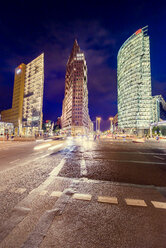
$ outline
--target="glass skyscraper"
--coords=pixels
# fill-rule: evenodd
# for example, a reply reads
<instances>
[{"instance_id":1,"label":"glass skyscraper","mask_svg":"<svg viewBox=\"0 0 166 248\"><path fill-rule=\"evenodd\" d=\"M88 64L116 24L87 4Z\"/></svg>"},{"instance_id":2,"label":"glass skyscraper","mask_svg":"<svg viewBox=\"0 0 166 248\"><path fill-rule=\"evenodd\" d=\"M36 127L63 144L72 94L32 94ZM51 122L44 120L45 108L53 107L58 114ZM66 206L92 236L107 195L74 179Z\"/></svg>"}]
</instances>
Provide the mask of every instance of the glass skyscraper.
<instances>
[{"instance_id":1,"label":"glass skyscraper","mask_svg":"<svg viewBox=\"0 0 166 248\"><path fill-rule=\"evenodd\" d=\"M120 129L131 131L135 131L138 133L142 133L145 129L149 129L150 124L153 118L152 113L152 105L151 82L150 54L150 48L149 41L148 30L147 26L138 30L131 36L127 39L121 47L118 53L117 60L118 65L117 66L118 95L118 125Z\"/></svg>"}]
</instances>

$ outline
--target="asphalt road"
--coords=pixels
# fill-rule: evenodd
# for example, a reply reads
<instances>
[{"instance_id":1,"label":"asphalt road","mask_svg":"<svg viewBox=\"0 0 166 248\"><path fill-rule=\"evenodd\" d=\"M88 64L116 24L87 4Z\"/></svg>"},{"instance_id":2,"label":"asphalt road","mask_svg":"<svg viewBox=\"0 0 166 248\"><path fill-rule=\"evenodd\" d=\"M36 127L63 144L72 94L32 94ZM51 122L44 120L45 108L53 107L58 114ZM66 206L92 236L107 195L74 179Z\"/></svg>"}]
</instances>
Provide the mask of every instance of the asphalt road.
<instances>
[{"instance_id":1,"label":"asphalt road","mask_svg":"<svg viewBox=\"0 0 166 248\"><path fill-rule=\"evenodd\" d=\"M0 248L27 248L38 247L42 248L53 247L60 248L64 247L91 248L113 247L136 248L165 248L166 238L166 142L149 142L137 144L130 141L92 140L74 138L62 141L37 143L33 142L27 143L14 143L5 142L0 144Z\"/></svg>"}]
</instances>

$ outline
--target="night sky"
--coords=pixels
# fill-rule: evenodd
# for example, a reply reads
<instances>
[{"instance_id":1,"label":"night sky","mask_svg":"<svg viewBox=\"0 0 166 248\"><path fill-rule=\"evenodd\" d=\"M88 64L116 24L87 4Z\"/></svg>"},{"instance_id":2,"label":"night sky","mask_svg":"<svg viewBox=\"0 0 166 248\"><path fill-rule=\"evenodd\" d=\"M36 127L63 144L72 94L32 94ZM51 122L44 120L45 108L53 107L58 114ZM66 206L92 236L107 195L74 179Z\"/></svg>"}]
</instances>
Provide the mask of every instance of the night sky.
<instances>
[{"instance_id":1,"label":"night sky","mask_svg":"<svg viewBox=\"0 0 166 248\"><path fill-rule=\"evenodd\" d=\"M63 0L55 1L23 1L9 1L0 4L0 110L11 108L15 68L21 63L28 63L44 51L45 57L44 103L43 108L44 119L56 120L58 116L61 116L62 108L62 102L64 97L65 75L66 64L72 48L75 37L81 49L85 54L87 63L88 71L89 109L91 119L95 121L96 115L102 118L101 126L103 130L109 127L108 117L116 115L117 111L117 55L118 51L127 38L132 35L135 31L147 25L149 26L151 61L152 91L152 95L162 94L166 101L166 1L133 0L117 1L61 1Z\"/></svg>"}]
</instances>

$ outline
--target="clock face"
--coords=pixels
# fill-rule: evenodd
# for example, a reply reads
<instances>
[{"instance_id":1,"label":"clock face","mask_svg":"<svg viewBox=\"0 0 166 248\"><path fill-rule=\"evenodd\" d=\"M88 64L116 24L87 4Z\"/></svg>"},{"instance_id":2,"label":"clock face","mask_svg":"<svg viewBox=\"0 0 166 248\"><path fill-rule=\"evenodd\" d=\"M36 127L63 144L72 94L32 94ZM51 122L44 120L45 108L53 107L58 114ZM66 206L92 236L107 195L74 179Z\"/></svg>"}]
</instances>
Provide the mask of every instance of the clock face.
<instances>
[{"instance_id":1,"label":"clock face","mask_svg":"<svg viewBox=\"0 0 166 248\"><path fill-rule=\"evenodd\" d=\"M22 73L21 72L21 69L19 67L16 72L18 74Z\"/></svg>"}]
</instances>

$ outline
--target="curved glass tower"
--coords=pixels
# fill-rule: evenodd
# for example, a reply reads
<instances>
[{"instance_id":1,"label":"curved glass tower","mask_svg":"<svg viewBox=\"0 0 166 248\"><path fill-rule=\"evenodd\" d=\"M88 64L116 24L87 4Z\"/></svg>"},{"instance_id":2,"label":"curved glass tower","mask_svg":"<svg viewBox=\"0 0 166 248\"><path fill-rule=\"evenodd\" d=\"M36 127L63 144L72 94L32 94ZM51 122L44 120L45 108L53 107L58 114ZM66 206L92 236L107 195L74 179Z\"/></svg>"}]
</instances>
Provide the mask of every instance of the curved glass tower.
<instances>
[{"instance_id":1,"label":"curved glass tower","mask_svg":"<svg viewBox=\"0 0 166 248\"><path fill-rule=\"evenodd\" d=\"M150 124L152 121L152 106L151 83L150 53L149 37L147 33L148 29L145 26L144 28L137 30L133 35L129 37L121 47L118 53L117 61L118 61L117 69L118 93L118 125L120 129L131 130L136 130L139 134L139 131L144 131L145 129L149 129Z\"/></svg>"}]
</instances>

